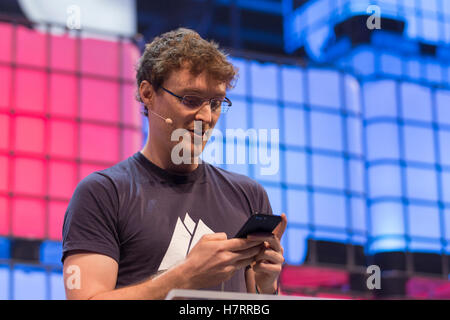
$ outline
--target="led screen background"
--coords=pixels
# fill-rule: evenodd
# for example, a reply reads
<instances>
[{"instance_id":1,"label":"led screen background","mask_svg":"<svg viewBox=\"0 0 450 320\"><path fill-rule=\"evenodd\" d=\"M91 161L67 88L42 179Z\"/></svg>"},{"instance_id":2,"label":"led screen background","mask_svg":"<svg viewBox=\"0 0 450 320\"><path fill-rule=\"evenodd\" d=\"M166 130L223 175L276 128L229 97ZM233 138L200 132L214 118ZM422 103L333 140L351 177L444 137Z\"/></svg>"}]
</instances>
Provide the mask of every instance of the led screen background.
<instances>
[{"instance_id":1,"label":"led screen background","mask_svg":"<svg viewBox=\"0 0 450 320\"><path fill-rule=\"evenodd\" d=\"M309 17L300 33L306 37L284 38L300 47L310 45L307 65L233 55L229 58L241 71L235 88L228 93L233 105L216 126L224 133L229 129L278 129L280 137L279 170L273 175L261 175L262 164L248 164L249 154L257 147L244 140L232 142L235 153L246 152L246 164L216 164L226 169L246 175L260 182L267 191L275 214L286 213L290 221L283 240L286 262L292 266L305 265L310 239L362 246L366 255L392 251L429 252L444 256L450 253L450 64L445 53L450 35L446 1L403 1L376 2L392 18L416 22L416 34L408 23L404 33L397 33L382 29L371 34L370 42L352 45L351 39L336 36L335 41L317 35L316 31L326 29L329 36L335 25L366 10L351 5L352 1L309 1L310 6L285 12L285 32L297 32L296 26L288 27L290 15L305 9ZM101 40L69 34L52 34L6 23L0 23L0 299L65 299L61 271L61 229L65 210L76 184L89 173L108 167L129 156L141 148L148 130L135 100L134 65L140 54L136 45L124 38ZM341 14L327 16L317 6L331 6ZM435 54L425 53L423 44L434 46ZM20 248L34 248L32 257ZM223 137L223 149L226 156L227 140ZM333 5L343 3L342 10ZM308 31L315 42L309 42Z\"/></svg>"}]
</instances>

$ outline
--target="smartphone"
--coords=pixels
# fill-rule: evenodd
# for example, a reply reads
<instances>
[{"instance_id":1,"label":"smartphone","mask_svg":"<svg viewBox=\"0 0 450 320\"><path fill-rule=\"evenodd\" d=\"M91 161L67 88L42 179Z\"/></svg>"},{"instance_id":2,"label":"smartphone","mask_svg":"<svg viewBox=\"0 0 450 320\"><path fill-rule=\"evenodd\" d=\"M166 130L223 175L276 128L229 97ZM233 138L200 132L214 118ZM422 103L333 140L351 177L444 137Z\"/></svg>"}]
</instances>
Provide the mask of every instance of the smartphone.
<instances>
[{"instance_id":1,"label":"smartphone","mask_svg":"<svg viewBox=\"0 0 450 320\"><path fill-rule=\"evenodd\" d=\"M257 233L271 233L282 220L280 216L265 214L260 213L256 213L249 217L249 218L235 236L235 238L246 238L248 234Z\"/></svg>"}]
</instances>

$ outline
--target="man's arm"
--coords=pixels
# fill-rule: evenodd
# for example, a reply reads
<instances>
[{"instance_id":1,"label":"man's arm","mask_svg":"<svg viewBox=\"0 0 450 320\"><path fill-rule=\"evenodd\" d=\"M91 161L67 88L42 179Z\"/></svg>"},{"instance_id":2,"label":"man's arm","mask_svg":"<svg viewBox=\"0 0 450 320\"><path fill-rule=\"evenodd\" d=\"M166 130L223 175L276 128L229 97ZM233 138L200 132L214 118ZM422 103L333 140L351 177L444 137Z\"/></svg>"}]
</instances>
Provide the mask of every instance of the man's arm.
<instances>
[{"instance_id":1,"label":"man's arm","mask_svg":"<svg viewBox=\"0 0 450 320\"><path fill-rule=\"evenodd\" d=\"M148 279L138 284L125 287L119 289L115 289L118 271L118 263L113 259L104 255L91 253L69 255L64 262L64 278L67 299L109 299L113 300L118 299L131 299L135 300L142 299L164 299L168 293L173 288L184 288L188 286L188 283L183 275L183 265L176 266L158 277ZM71 266L76 266L76 269L80 271L80 288L68 286L66 282L70 281L71 274L67 274L66 271Z\"/></svg>"},{"instance_id":2,"label":"man's arm","mask_svg":"<svg viewBox=\"0 0 450 320\"><path fill-rule=\"evenodd\" d=\"M191 251L186 259L181 263L171 268L160 275L148 279L140 283L115 290L118 273L118 265L116 261L108 256L94 253L86 253L69 255L64 261L64 282L66 290L66 298L72 299L164 299L170 290L175 288L188 289L197 289L212 286L227 280L238 270L250 264L260 251L262 240L232 239L227 240L226 234L222 233L204 235ZM75 274L69 272L74 269L79 271L79 288L69 284Z\"/></svg>"}]
</instances>

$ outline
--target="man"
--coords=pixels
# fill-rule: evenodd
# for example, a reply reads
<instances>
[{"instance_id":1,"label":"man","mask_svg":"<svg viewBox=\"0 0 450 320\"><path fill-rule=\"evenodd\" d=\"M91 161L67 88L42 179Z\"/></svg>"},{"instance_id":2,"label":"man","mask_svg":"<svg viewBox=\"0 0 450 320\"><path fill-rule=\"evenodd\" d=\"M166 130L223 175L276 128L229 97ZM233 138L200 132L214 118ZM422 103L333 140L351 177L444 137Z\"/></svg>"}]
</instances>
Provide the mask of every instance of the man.
<instances>
[{"instance_id":1,"label":"man","mask_svg":"<svg viewBox=\"0 0 450 320\"><path fill-rule=\"evenodd\" d=\"M208 135L218 121L222 108L232 104L225 96L237 72L216 45L203 39L194 31L181 28L161 35L148 45L138 65L137 78L139 100L144 104L149 126L149 134L145 147L131 157L108 169L91 174L80 182L75 191L65 215L63 231L63 257L66 294L69 299L163 299L172 288L208 289L241 292L277 293L277 281L284 258L280 240L287 223L285 214L274 235L253 235L244 240L232 238L249 216L257 212L272 214L266 191L257 183L244 176L228 172L206 163L199 163L198 156L205 146ZM185 131L176 139L171 138L176 130Z\"/></svg>"}]
</instances>

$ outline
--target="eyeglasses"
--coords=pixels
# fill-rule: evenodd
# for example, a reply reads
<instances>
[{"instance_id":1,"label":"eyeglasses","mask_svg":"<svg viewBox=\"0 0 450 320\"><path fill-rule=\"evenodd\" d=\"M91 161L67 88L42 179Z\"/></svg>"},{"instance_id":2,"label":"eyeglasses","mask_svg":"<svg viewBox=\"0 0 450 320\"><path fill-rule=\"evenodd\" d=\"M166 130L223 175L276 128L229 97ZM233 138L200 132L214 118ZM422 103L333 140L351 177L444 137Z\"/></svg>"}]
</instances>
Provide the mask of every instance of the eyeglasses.
<instances>
[{"instance_id":1,"label":"eyeglasses","mask_svg":"<svg viewBox=\"0 0 450 320\"><path fill-rule=\"evenodd\" d=\"M207 99L197 96L193 95L189 95L179 96L175 94L167 89L161 86L162 89L173 96L179 99L181 103L190 109L198 109L203 105L205 101L208 101L212 112L217 112L226 113L231 106L232 106L232 102L226 97L223 99L213 98Z\"/></svg>"}]
</instances>

